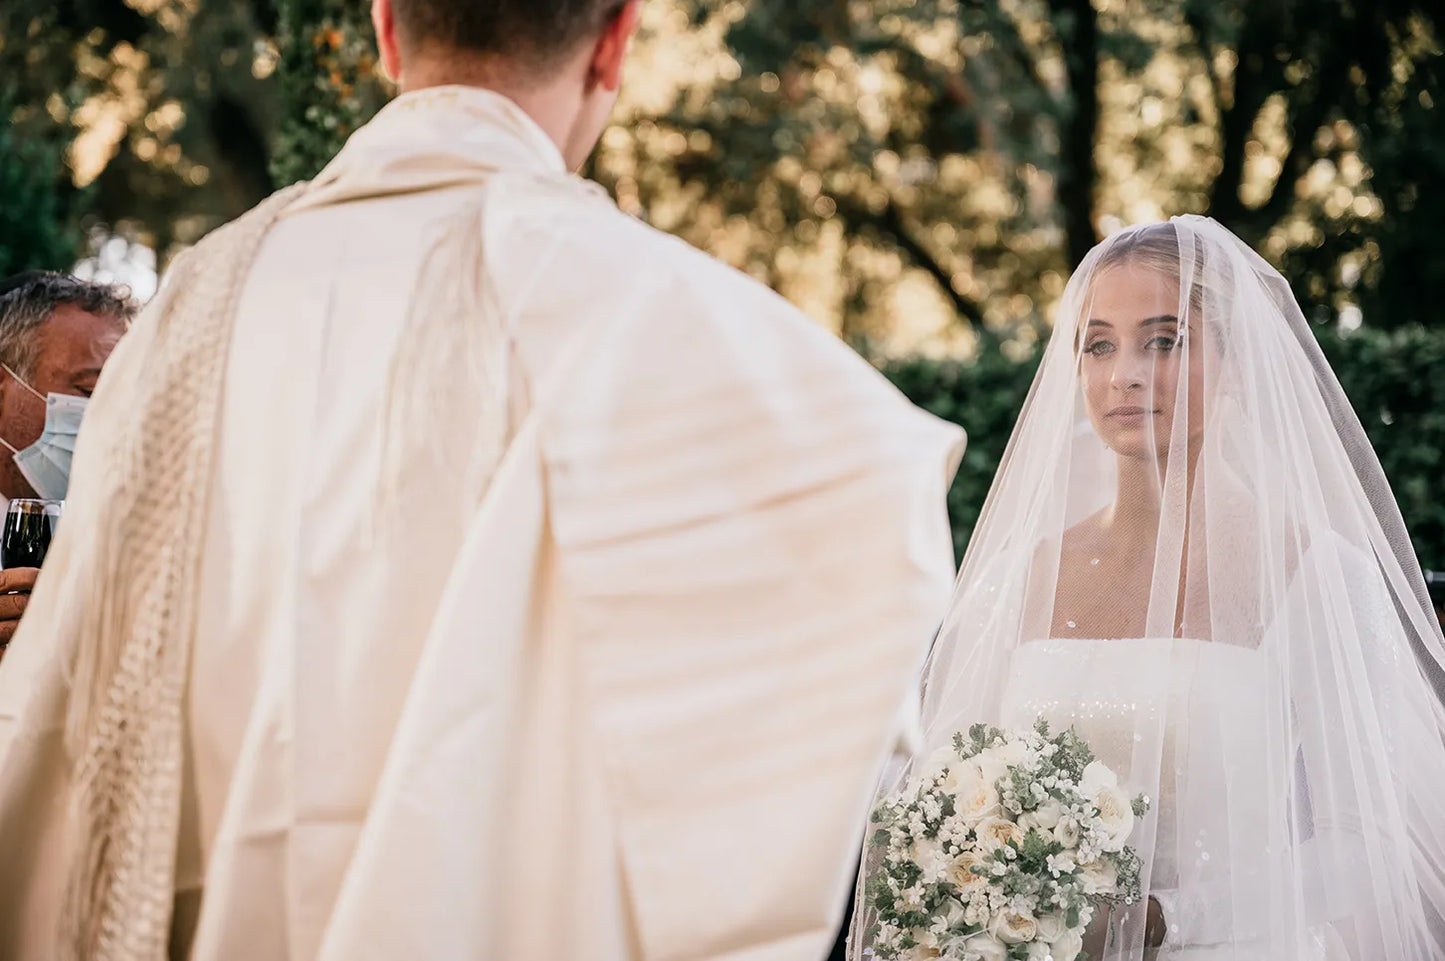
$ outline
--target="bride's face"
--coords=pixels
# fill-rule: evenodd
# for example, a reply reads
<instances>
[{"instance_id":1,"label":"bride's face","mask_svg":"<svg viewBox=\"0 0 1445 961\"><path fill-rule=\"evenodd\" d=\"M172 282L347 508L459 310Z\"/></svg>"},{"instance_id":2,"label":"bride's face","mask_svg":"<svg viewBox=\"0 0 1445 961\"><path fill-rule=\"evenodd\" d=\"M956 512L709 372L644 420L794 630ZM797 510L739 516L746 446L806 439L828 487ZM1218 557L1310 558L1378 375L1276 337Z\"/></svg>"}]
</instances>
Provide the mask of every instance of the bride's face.
<instances>
[{"instance_id":1,"label":"bride's face","mask_svg":"<svg viewBox=\"0 0 1445 961\"><path fill-rule=\"evenodd\" d=\"M1110 449L1123 457L1158 458L1168 455L1182 377L1185 381L1188 410L1187 422L1191 445L1203 434L1204 357L1198 348L1202 324L1180 316L1180 292L1178 278L1140 264L1126 262L1103 271L1095 279L1081 333L1080 375L1088 414L1096 432Z\"/></svg>"}]
</instances>

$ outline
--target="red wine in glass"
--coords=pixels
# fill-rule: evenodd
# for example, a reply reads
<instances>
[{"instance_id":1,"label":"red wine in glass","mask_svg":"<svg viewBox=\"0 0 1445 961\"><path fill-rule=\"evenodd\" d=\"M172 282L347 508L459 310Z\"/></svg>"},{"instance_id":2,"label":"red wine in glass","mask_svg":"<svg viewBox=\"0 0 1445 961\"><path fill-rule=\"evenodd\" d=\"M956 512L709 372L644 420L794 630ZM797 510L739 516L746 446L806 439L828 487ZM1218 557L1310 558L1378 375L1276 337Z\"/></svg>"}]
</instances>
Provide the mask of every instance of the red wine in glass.
<instances>
[{"instance_id":1,"label":"red wine in glass","mask_svg":"<svg viewBox=\"0 0 1445 961\"><path fill-rule=\"evenodd\" d=\"M38 568L42 566L58 524L62 502L33 499L17 499L10 502L0 543L0 568Z\"/></svg>"}]
</instances>

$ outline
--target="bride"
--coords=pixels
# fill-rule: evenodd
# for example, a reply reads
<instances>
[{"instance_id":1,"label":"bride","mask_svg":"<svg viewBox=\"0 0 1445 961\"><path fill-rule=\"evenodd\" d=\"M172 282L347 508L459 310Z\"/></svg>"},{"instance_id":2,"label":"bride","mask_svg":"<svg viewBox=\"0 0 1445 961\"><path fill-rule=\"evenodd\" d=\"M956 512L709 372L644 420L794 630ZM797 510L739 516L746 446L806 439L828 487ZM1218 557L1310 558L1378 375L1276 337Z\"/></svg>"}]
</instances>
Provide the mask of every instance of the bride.
<instances>
[{"instance_id":1,"label":"bride","mask_svg":"<svg viewBox=\"0 0 1445 961\"><path fill-rule=\"evenodd\" d=\"M973 723L1074 728L1128 787L1154 799L1129 843L1142 856L1144 901L1099 912L1084 944L1088 958L1204 961L1429 961L1445 957L1445 649L1409 539L1377 459L1281 275L1213 220L1185 217L1116 234L1092 251L1066 289L1050 344L969 548L955 600L925 672L921 762ZM849 957L867 957L876 931L866 895L870 865L866 858Z\"/></svg>"}]
</instances>

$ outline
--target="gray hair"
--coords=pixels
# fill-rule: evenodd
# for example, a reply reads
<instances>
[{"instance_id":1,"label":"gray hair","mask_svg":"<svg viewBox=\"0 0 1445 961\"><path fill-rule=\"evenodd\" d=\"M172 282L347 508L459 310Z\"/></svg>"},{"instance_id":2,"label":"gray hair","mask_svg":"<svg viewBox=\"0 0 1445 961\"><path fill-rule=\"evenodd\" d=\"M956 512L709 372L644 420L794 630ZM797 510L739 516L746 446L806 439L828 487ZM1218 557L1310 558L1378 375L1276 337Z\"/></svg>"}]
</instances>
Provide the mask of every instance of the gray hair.
<instances>
[{"instance_id":1,"label":"gray hair","mask_svg":"<svg viewBox=\"0 0 1445 961\"><path fill-rule=\"evenodd\" d=\"M69 275L43 271L28 271L0 281L0 361L23 379L32 378L39 347L35 334L60 306L74 306L87 313L118 319L128 324L138 308L126 287L83 280Z\"/></svg>"}]
</instances>

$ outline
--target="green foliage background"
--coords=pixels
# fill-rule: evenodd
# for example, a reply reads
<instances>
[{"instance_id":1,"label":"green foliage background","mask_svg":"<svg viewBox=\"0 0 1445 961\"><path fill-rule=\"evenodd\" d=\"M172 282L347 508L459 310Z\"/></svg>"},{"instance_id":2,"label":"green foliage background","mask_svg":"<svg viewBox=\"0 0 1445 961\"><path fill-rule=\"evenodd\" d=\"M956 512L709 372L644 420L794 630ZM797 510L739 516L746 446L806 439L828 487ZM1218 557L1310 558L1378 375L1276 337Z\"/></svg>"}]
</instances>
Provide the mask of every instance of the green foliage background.
<instances>
[{"instance_id":1,"label":"green foliage background","mask_svg":"<svg viewBox=\"0 0 1445 961\"><path fill-rule=\"evenodd\" d=\"M1375 448L1409 529L1422 567L1445 570L1445 388L1445 329L1409 325L1390 330L1360 329L1345 335L1319 330L1321 345ZM883 372L916 404L936 415L965 427L970 442L948 498L957 558L961 559L1040 362L1041 352L1035 349L1016 359L1000 351L987 352L970 363L912 358L883 364Z\"/></svg>"},{"instance_id":2,"label":"green foliage background","mask_svg":"<svg viewBox=\"0 0 1445 961\"><path fill-rule=\"evenodd\" d=\"M0 277L28 269L70 269L82 241L77 208L84 198L68 188L62 145L36 138L28 138L9 125L0 129ZM9 113L0 99L0 116Z\"/></svg>"},{"instance_id":3,"label":"green foliage background","mask_svg":"<svg viewBox=\"0 0 1445 961\"><path fill-rule=\"evenodd\" d=\"M1381 458L1426 566L1445 569L1445 242L1445 5L1424 0L647 0L617 119L586 171L611 191L622 208L754 274L879 363L913 400L968 429L972 442L950 500L962 550L1032 378L1051 313L1073 264L1101 237L1124 223L1188 212L1213 214L1280 268L1295 289ZM4 0L0 19L0 272L72 264L95 227L153 247L162 261L282 185L314 175L390 95L377 69L367 0ZM1350 337L1337 334L1343 310L1364 322Z\"/></svg>"}]
</instances>

